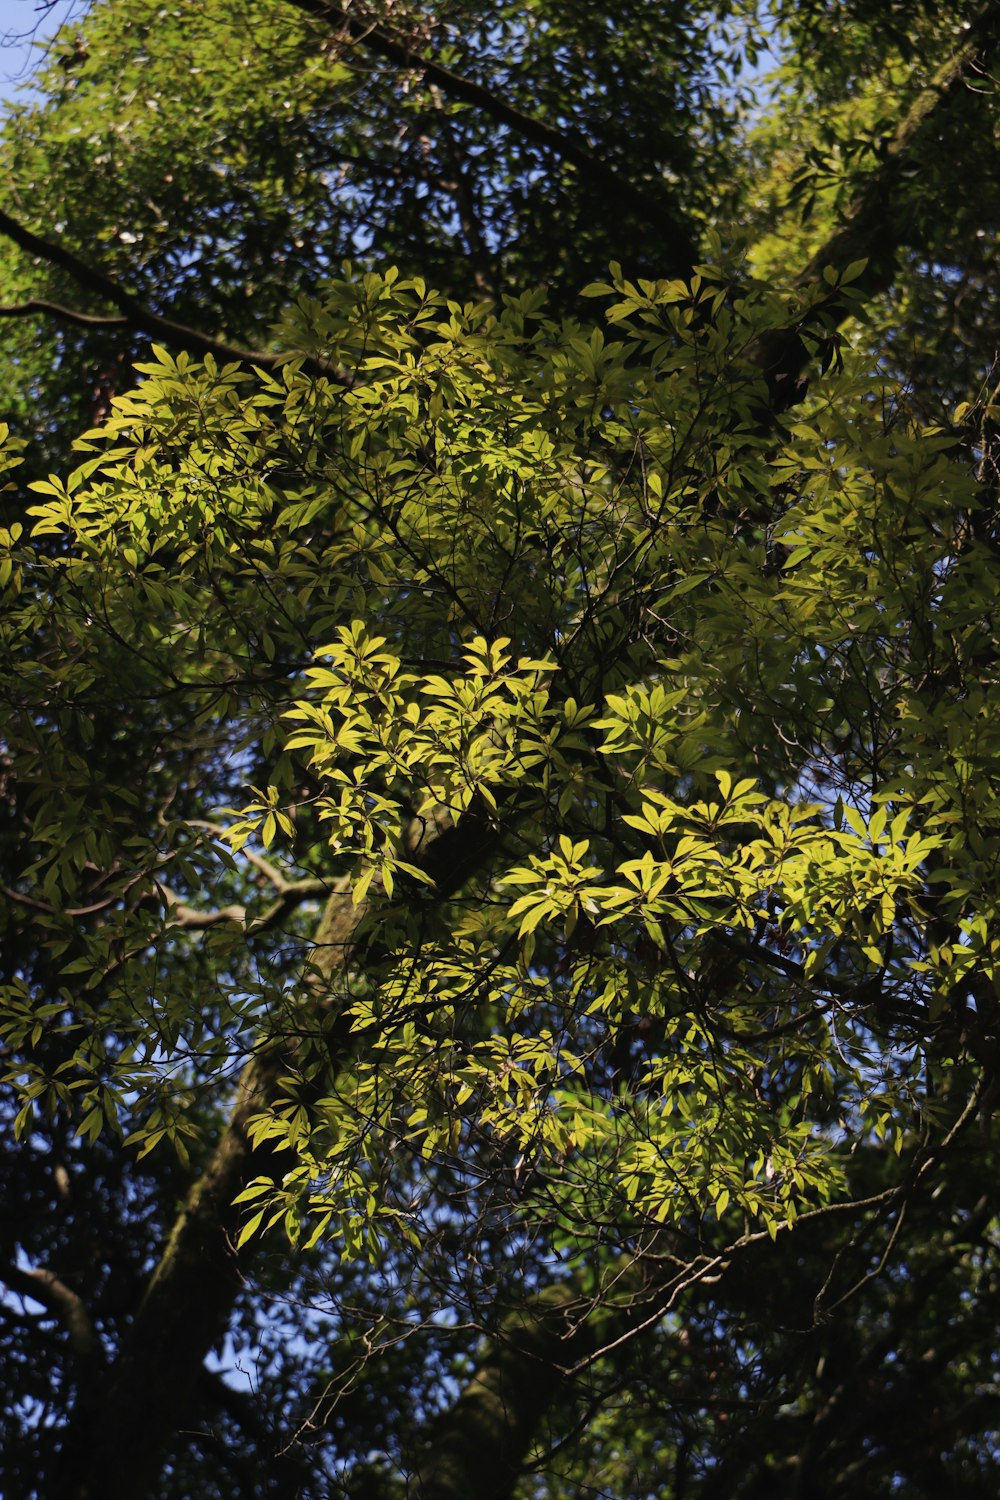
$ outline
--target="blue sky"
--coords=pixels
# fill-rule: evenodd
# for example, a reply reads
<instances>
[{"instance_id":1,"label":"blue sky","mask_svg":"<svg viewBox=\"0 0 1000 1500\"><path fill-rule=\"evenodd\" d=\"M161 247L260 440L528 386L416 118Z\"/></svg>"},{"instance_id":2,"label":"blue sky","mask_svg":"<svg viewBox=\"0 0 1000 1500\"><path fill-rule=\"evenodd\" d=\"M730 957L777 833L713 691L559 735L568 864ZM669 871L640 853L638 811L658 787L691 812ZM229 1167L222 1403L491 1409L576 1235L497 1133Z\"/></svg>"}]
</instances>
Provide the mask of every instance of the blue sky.
<instances>
[{"instance_id":1,"label":"blue sky","mask_svg":"<svg viewBox=\"0 0 1000 1500\"><path fill-rule=\"evenodd\" d=\"M17 86L30 72L35 58L40 54L32 41L42 41L54 32L63 21L86 9L84 0L4 0L0 0L0 100L11 99Z\"/></svg>"}]
</instances>

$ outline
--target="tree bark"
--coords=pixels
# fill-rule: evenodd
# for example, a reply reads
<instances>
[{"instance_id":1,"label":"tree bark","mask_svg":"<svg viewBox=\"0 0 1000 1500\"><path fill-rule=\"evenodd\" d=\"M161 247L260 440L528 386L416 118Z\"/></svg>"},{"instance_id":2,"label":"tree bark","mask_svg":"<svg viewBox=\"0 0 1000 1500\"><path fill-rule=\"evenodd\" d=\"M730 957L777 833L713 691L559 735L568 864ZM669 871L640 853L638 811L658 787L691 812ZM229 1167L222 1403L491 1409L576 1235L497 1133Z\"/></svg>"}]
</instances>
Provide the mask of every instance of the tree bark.
<instances>
[{"instance_id":1,"label":"tree bark","mask_svg":"<svg viewBox=\"0 0 1000 1500\"><path fill-rule=\"evenodd\" d=\"M182 1207L106 1382L81 1387L62 1457L58 1489L59 1500L142 1500L153 1491L166 1445L184 1419L205 1357L223 1340L245 1268L253 1257L252 1243L236 1253L235 1242L243 1212L233 1199L258 1177L280 1177L288 1162L266 1143L256 1145L250 1138L249 1123L282 1097L282 1082L296 1062L297 1043L279 1038L269 1041L245 1064L231 1117L205 1168ZM459 826L427 827L420 847L409 857L435 881L439 900L450 895L487 861L496 843L492 827L472 813ZM353 906L349 888L342 884L329 898L314 937L314 958L305 985L311 992L309 1004L336 1006L335 983L354 947L360 923L371 916L370 905ZM348 1025L335 1020L325 1033L333 1071L348 1062L352 1043Z\"/></svg>"},{"instance_id":2,"label":"tree bark","mask_svg":"<svg viewBox=\"0 0 1000 1500\"><path fill-rule=\"evenodd\" d=\"M335 28L339 36L400 67L419 72L447 98L458 100L527 141L551 153L558 160L570 164L606 198L610 212L615 204L653 223L662 235L661 248L664 273L671 276L685 274L696 259L695 237L666 185L658 181L635 184L617 167L596 154L584 140L570 130L556 127L516 107L499 93L434 61L403 36L357 12L344 9L333 0L286 0L297 9Z\"/></svg>"},{"instance_id":3,"label":"tree bark","mask_svg":"<svg viewBox=\"0 0 1000 1500\"><path fill-rule=\"evenodd\" d=\"M482 1363L451 1407L431 1427L424 1453L415 1459L411 1492L414 1500L508 1500L539 1430L542 1419L566 1380L565 1371L597 1347L597 1319L583 1317L579 1288L570 1283L550 1285L522 1307L509 1313L485 1351Z\"/></svg>"},{"instance_id":4,"label":"tree bark","mask_svg":"<svg viewBox=\"0 0 1000 1500\"><path fill-rule=\"evenodd\" d=\"M816 340L830 334L849 316L857 302L825 282L824 273L831 270L841 275L853 264L865 262L862 272L850 283L850 291L866 300L881 294L890 288L906 230L904 208L906 175L919 172L921 154L940 134L943 119L958 99L996 59L1000 37L1000 5L990 0L980 8L963 44L937 71L929 84L918 95L883 150L880 164L868 177L835 230L794 280L796 291L814 294L797 328L780 329L760 337L749 352L751 361L764 372L772 414L778 415L802 397L802 375L815 356Z\"/></svg>"},{"instance_id":5,"label":"tree bark","mask_svg":"<svg viewBox=\"0 0 1000 1500\"><path fill-rule=\"evenodd\" d=\"M28 254L67 273L81 289L116 306L119 314L109 317L87 313L44 299L34 299L14 305L0 305L0 317L21 317L41 313L85 327L128 329L160 340L168 347L188 352L196 358L211 356L226 362L244 362L272 370L289 360L292 354L244 349L211 336L196 328L155 312L104 272L85 262L63 246L38 235L0 208L0 232ZM324 376L337 384L347 384L344 375L322 360L303 356L302 367L316 377Z\"/></svg>"}]
</instances>

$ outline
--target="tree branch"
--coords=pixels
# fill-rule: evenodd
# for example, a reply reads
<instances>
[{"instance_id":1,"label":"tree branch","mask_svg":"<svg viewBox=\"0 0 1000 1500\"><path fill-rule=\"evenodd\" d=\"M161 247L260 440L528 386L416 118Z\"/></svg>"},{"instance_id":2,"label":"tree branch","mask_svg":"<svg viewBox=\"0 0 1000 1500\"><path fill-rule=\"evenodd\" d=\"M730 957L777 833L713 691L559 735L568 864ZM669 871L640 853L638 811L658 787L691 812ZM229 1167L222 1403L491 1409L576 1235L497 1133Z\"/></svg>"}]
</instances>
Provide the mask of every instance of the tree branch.
<instances>
[{"instance_id":1,"label":"tree branch","mask_svg":"<svg viewBox=\"0 0 1000 1500\"><path fill-rule=\"evenodd\" d=\"M243 1212L233 1201L246 1184L259 1177L281 1177L289 1158L251 1140L250 1122L281 1100L296 1059L297 1040L277 1038L264 1043L244 1067L231 1117L206 1165L182 1207L123 1344L98 1416L69 1438L64 1495L75 1500L98 1500L113 1489L117 1500L144 1500L155 1482L163 1450L181 1418L189 1384L215 1342L224 1335L241 1280L234 1244ZM469 812L458 825L423 825L419 844L408 857L434 881L437 899L446 899L489 860L498 838L487 820ZM374 896L355 907L348 881L342 881L331 891L314 937L312 964L304 980L319 1005L328 1007L336 976L343 971L374 904ZM346 1063L353 1044L348 1017L337 1014L324 1035L333 1068ZM412 897L405 882L400 882L386 911ZM246 1259L254 1252L250 1244L239 1253Z\"/></svg>"},{"instance_id":2,"label":"tree branch","mask_svg":"<svg viewBox=\"0 0 1000 1500\"><path fill-rule=\"evenodd\" d=\"M654 182L638 185L626 178L619 170L595 154L577 134L556 128L509 103L490 89L429 59L408 40L356 12L344 10L332 0L285 0L299 10L332 26L346 39L403 68L417 70L447 97L469 105L525 140L552 152L558 159L569 164L603 194L666 231L662 252L666 275L678 275L688 271L696 258L695 243L664 183Z\"/></svg>"},{"instance_id":3,"label":"tree branch","mask_svg":"<svg viewBox=\"0 0 1000 1500\"><path fill-rule=\"evenodd\" d=\"M157 890L169 914L169 925L187 930L204 930L229 922L246 927L246 909L243 905L232 904L226 907L204 910L188 906L174 891L157 881Z\"/></svg>"},{"instance_id":4,"label":"tree branch","mask_svg":"<svg viewBox=\"0 0 1000 1500\"><path fill-rule=\"evenodd\" d=\"M6 1263L0 1269L0 1279L15 1292L36 1302L58 1317L68 1332L72 1349L79 1359L92 1360L100 1354L101 1349L95 1328L84 1300L53 1273L45 1268L27 1269Z\"/></svg>"},{"instance_id":5,"label":"tree branch","mask_svg":"<svg viewBox=\"0 0 1000 1500\"><path fill-rule=\"evenodd\" d=\"M157 313L124 289L113 278L83 261L71 251L34 233L0 208L0 232L25 252L65 272L84 290L110 303L120 311L118 317L85 314L44 299L32 299L24 303L0 307L0 316L22 317L36 311L87 327L128 328L161 340L170 347L185 351L199 358L210 355L225 362L242 362L273 370L294 357L301 358L303 370L315 377L323 376L337 384L348 385L349 379L326 361L310 356L298 356L291 352L269 352L243 348L209 336L191 326Z\"/></svg>"},{"instance_id":6,"label":"tree branch","mask_svg":"<svg viewBox=\"0 0 1000 1500\"><path fill-rule=\"evenodd\" d=\"M87 314L44 298L34 298L24 302L13 304L0 304L0 318L20 318L38 315L50 316L56 319L89 329L105 330L116 329L125 329L130 326L129 319L122 315L107 315Z\"/></svg>"},{"instance_id":7,"label":"tree branch","mask_svg":"<svg viewBox=\"0 0 1000 1500\"><path fill-rule=\"evenodd\" d=\"M203 930L228 922L236 923L244 928L248 935L255 935L271 929L286 915L308 899L329 894L329 882L317 877L294 882L286 882L273 867L268 866L280 896L262 914L249 920L245 906L234 904L221 908L205 910L189 906L169 888L157 881L157 889L170 914L170 925L188 930ZM253 857L250 863L258 863L258 857ZM259 863L266 866L268 862L261 859Z\"/></svg>"},{"instance_id":8,"label":"tree branch","mask_svg":"<svg viewBox=\"0 0 1000 1500\"><path fill-rule=\"evenodd\" d=\"M802 335L826 333L848 318L856 304L837 287L825 286L824 273L829 267L841 274L851 265L864 261L864 270L851 284L851 290L868 298L884 293L892 284L902 233L899 217L904 177L919 166L920 152L939 135L941 114L994 58L1000 30L1000 9L993 0L987 0L971 24L964 43L937 71L929 84L920 92L882 152L880 164L867 178L837 227L792 283L799 292L816 292L798 327L761 335L749 352L750 361L763 371L776 415L799 399L802 373L814 357L814 350Z\"/></svg>"}]
</instances>

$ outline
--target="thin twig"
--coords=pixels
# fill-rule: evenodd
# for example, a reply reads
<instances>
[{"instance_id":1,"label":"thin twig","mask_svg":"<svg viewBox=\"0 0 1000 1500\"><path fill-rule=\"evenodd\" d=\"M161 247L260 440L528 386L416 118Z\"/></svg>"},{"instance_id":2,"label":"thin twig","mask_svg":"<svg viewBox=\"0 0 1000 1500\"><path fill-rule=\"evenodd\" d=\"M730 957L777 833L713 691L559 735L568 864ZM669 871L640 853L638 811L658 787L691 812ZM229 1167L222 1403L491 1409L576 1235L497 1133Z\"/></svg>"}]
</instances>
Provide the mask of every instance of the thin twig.
<instances>
[{"instance_id":1,"label":"thin twig","mask_svg":"<svg viewBox=\"0 0 1000 1500\"><path fill-rule=\"evenodd\" d=\"M131 328L160 339L167 345L201 357L210 355L223 361L245 363L271 370L296 358L307 375L326 378L345 387L351 384L349 376L324 360L290 351L270 352L243 348L210 336L191 326L155 312L126 290L110 275L85 262L64 246L39 236L5 211L0 208L0 232L27 253L67 273L84 290L109 302L118 309L119 317L86 314L42 298L0 308L0 316L26 316L31 312L40 312L86 326Z\"/></svg>"}]
</instances>

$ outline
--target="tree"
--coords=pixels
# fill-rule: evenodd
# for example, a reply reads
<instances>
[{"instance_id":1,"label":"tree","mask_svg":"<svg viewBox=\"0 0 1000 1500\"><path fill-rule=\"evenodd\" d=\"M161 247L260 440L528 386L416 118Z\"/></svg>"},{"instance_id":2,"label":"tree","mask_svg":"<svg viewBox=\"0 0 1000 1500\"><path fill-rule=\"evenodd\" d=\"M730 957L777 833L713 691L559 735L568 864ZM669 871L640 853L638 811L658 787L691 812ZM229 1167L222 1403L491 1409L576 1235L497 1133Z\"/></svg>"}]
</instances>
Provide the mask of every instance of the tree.
<instances>
[{"instance_id":1,"label":"tree","mask_svg":"<svg viewBox=\"0 0 1000 1500\"><path fill-rule=\"evenodd\" d=\"M638 7L613 28L592 8L453 6L379 14L287 1L166 11L136 1L96 7L49 75L50 108L14 115L5 146L28 214L2 211L10 252L10 408L40 411L4 499L2 1024L11 1123L4 1258L10 1492L28 1495L672 1496L993 1493L997 1487L991 1112L996 1092L995 404L975 387L991 337L988 309L962 307L988 268L995 193L987 149L998 7L921 11L912 46L883 7L822 7L851 45L811 55L819 6L779 10L799 95L748 136L724 98L730 53L760 34L750 9ZM219 1363L258 1352L252 1397L220 1377ZM944 178L957 141L979 174L975 198ZM750 254L711 231L729 215L754 239ZM26 333L38 317L61 341L41 358ZM32 479L83 428L71 460ZM94 397L82 370L114 370ZM523 289L545 267L551 293Z\"/></svg>"}]
</instances>

